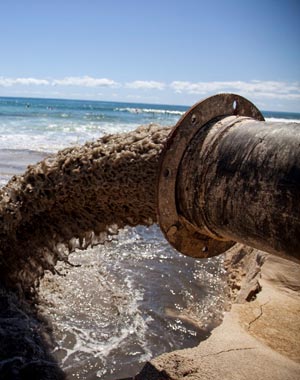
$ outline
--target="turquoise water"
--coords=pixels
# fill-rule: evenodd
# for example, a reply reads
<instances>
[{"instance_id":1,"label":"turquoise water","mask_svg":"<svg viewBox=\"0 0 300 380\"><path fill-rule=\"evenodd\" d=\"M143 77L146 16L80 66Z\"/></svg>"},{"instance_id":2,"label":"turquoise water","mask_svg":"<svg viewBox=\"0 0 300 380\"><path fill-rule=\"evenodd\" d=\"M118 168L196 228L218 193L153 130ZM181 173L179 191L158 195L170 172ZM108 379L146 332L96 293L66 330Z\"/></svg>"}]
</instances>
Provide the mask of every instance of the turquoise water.
<instances>
[{"instance_id":1,"label":"turquoise water","mask_svg":"<svg viewBox=\"0 0 300 380\"><path fill-rule=\"evenodd\" d=\"M0 97L0 149L24 149L40 151L54 151L69 145L81 143L87 140L96 138L106 133L115 133L131 130L142 124L157 123L164 125L174 125L189 107L183 106L165 105L134 103L129 103L52 99L12 98ZM300 121L300 114L266 111L262 112L267 119L285 121Z\"/></svg>"},{"instance_id":2,"label":"turquoise water","mask_svg":"<svg viewBox=\"0 0 300 380\"><path fill-rule=\"evenodd\" d=\"M0 97L0 186L5 184L14 173L23 171L27 165L36 162L45 157L48 153L52 153L69 146L82 144L86 141L96 139L106 134L113 134L132 130L143 124L156 123L163 125L174 125L187 108L179 106L157 105L151 105L136 103L128 103L51 99L13 98Z\"/></svg>"},{"instance_id":3,"label":"turquoise water","mask_svg":"<svg viewBox=\"0 0 300 380\"><path fill-rule=\"evenodd\" d=\"M0 98L0 149L10 148L27 149L43 151L54 151L71 144L82 143L86 140L96 138L106 133L124 132L133 129L142 124L157 123L164 125L173 125L185 111L187 107L160 105L149 105L137 103L122 103L70 100L16 98Z\"/></svg>"}]
</instances>

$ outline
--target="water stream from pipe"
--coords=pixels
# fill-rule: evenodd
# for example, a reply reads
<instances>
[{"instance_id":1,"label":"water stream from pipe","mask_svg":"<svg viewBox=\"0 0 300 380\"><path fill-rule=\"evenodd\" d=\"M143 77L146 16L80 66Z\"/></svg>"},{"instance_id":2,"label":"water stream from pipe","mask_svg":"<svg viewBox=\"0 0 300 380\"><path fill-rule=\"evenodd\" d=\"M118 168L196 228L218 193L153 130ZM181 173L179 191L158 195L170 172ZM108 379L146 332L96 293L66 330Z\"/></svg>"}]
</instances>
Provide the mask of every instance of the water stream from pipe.
<instances>
[{"instance_id":1,"label":"water stream from pipe","mask_svg":"<svg viewBox=\"0 0 300 380\"><path fill-rule=\"evenodd\" d=\"M41 152L2 150L2 170L13 170L11 180L0 189L0 264L1 288L0 339L2 343L0 351L0 374L17 380L38 373L40 378L61 378L60 366L70 379L99 379L110 380L134 375L144 362L163 352L193 346L206 337L222 317L224 299L223 292L224 283L220 258L200 261L185 257L174 251L163 238L156 225L156 183L159 155L170 128L151 124L125 133L110 135L79 145L66 148L54 154ZM23 160L33 163L22 175L18 163ZM6 158L15 159L16 164L10 165Z\"/></svg>"}]
</instances>

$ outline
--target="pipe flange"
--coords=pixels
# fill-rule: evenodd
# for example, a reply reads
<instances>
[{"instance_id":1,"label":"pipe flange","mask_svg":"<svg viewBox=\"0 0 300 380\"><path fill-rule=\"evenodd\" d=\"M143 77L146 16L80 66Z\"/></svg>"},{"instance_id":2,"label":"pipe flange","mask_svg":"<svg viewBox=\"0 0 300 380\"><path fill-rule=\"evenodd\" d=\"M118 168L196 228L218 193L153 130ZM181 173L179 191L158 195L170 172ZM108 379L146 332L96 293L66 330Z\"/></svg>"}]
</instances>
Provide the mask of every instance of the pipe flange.
<instances>
[{"instance_id":1,"label":"pipe flange","mask_svg":"<svg viewBox=\"0 0 300 380\"><path fill-rule=\"evenodd\" d=\"M182 253L189 256L201 258L211 257L222 253L231 247L235 242L230 241L218 240L204 234L181 215L178 212L176 204L176 183L177 173L184 153L190 142L197 132L208 123L215 119L230 116L243 116L250 117L257 120L264 121L263 117L259 110L248 100L236 94L220 94L208 98L194 105L191 109L187 111L172 130L168 137L161 155L160 168L158 180L158 220L161 229L169 243L177 250Z\"/></svg>"}]
</instances>

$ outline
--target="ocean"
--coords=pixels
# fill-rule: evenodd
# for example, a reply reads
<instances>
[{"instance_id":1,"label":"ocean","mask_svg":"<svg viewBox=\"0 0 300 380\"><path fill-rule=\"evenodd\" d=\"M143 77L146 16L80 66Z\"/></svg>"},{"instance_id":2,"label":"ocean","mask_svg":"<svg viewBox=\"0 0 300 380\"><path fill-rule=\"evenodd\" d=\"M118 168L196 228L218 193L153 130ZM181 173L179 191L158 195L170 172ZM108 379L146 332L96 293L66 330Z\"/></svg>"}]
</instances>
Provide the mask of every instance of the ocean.
<instances>
[{"instance_id":1,"label":"ocean","mask_svg":"<svg viewBox=\"0 0 300 380\"><path fill-rule=\"evenodd\" d=\"M73 265L57 264L57 274L47 273L40 285L38 310L52 324L53 346L52 353L67 374L69 379L94 379L113 380L133 376L146 361L164 352L194 346L207 337L215 326L221 321L226 301L226 287L221 257L199 260L186 257L173 250L165 240L157 226L124 228L111 242L71 254L69 260ZM52 99L0 98L0 186L4 186L12 176L24 173L28 164L33 164L63 148L82 144L87 141L95 140L104 135L130 131L141 125L152 123L168 126L174 125L189 107L182 106ZM300 114L272 112L263 112L267 120L300 122Z\"/></svg>"}]
</instances>

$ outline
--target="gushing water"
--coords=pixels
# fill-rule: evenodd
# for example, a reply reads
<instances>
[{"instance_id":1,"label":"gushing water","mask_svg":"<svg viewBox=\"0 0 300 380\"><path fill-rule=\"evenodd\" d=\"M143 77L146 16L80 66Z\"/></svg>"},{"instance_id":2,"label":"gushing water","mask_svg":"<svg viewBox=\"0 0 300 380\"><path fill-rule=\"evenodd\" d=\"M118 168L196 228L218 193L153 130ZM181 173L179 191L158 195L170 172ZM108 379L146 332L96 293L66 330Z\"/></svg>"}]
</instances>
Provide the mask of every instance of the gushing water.
<instances>
[{"instance_id":1,"label":"gushing water","mask_svg":"<svg viewBox=\"0 0 300 380\"><path fill-rule=\"evenodd\" d=\"M163 239L157 227L132 227L140 225L149 226L156 222L156 185L160 153L170 129L149 125L127 133L107 136L84 145L65 149L28 168L24 175L15 175L0 191L0 273L3 284L8 288L16 290L35 302L31 310L26 306L15 307L18 300L3 288L3 302L9 302L8 316L3 312L2 318L15 318L3 334L5 342L15 330L14 343L0 351L1 355L0 373L15 373L15 379L22 379L24 373L36 374L40 367L53 369L39 374L40 378L62 378L60 369L55 367L55 361L66 371L69 379L101 379L110 380L134 374L146 360L163 352L195 345L207 336L214 325L219 322L224 298L220 297L222 273L220 260L197 261L174 252ZM37 338L30 341L30 348L25 356L13 347L23 341L29 341L34 330ZM47 319L47 324L39 323L40 318ZM47 348L52 347L52 358ZM19 323L24 317L27 323Z\"/></svg>"},{"instance_id":2,"label":"gushing water","mask_svg":"<svg viewBox=\"0 0 300 380\"><path fill-rule=\"evenodd\" d=\"M221 321L224 297L220 297L223 286L221 260L217 259L198 261L181 255L174 251L162 237L156 226L150 228L140 227L130 229L126 228L109 244L84 251L71 254L70 261L78 267L59 266L60 276L48 274L41 283L39 291L39 309L44 316L51 315L55 338L54 355L71 379L82 379L97 378L111 380L133 375L138 372L144 362L161 353L185 347L192 347L208 336L212 328Z\"/></svg>"},{"instance_id":3,"label":"gushing water","mask_svg":"<svg viewBox=\"0 0 300 380\"><path fill-rule=\"evenodd\" d=\"M67 260L67 254L77 248L85 249L89 246L104 242L108 235L116 234L119 228L126 226L150 225L156 221L156 187L159 155L165 138L170 130L152 125L125 134L107 136L79 147L62 150L57 155L46 158L38 164L30 167L23 176L14 176L0 192L0 239L1 243L0 260L0 275L9 284L19 284L26 292L40 278L46 268L52 271L57 260Z\"/></svg>"}]
</instances>

